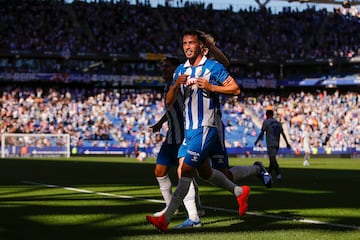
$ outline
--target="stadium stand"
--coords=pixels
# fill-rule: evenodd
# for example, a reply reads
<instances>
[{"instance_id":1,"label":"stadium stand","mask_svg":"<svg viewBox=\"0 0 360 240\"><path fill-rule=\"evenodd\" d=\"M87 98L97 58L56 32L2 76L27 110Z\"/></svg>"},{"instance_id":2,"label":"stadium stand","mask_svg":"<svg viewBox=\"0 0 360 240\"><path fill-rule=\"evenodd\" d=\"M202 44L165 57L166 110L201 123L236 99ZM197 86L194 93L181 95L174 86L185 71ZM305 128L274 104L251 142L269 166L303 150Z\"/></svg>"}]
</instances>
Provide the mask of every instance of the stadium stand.
<instances>
[{"instance_id":1,"label":"stadium stand","mask_svg":"<svg viewBox=\"0 0 360 240\"><path fill-rule=\"evenodd\" d=\"M319 10L312 8L302 11L287 9L274 15L270 9L245 9L235 12L228 10L215 10L200 4L193 4L182 7L159 6L155 9L143 4L131 5L125 1L115 2L96 2L30 1L4 1L0 10L0 78L2 82L0 126L2 132L43 133L70 133L72 146L111 147L133 147L138 132L147 131L148 147L155 148L159 143L146 129L163 115L162 84L157 64L162 57L169 55L182 56L179 39L185 26L202 29L215 37L218 47L228 55L232 63L229 69L243 89L242 95L234 99L224 99L224 121L226 128L226 146L231 147L252 147L267 108L272 106L276 111L276 115L283 123L294 150L300 149L299 139L306 123L314 128L312 142L314 147L330 148L334 150L360 149L359 88L359 73L360 37L358 33L360 18L347 12Z\"/></svg>"}]
</instances>

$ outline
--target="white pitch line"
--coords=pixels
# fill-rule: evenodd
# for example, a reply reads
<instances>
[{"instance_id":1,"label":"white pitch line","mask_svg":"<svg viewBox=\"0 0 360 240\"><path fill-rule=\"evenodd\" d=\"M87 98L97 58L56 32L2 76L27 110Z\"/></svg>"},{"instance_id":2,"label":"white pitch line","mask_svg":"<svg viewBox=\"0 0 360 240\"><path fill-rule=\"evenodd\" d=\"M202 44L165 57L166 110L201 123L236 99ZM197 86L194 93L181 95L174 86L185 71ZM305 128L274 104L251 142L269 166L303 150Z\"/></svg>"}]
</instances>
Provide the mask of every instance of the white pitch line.
<instances>
[{"instance_id":1,"label":"white pitch line","mask_svg":"<svg viewBox=\"0 0 360 240\"><path fill-rule=\"evenodd\" d=\"M66 190L84 193L106 196L124 199L133 199L146 201L156 203L166 203L162 200L141 198L130 196L114 194L102 192L97 192L85 189L76 188L72 187L66 187L58 185L47 184L30 181L22 181L22 183L31 185L35 185L47 187L52 188L61 188ZM355 225L349 225L333 223L319 221L315 220L295 218L273 215L264 213L247 211L245 215L250 215L269 218L283 220L287 220L304 223L320 225L325 225L344 228L351 229L360 230L360 227ZM234 210L224 208L220 208L204 206L205 209L211 209L209 210L228 212L235 213L239 212Z\"/></svg>"},{"instance_id":2,"label":"white pitch line","mask_svg":"<svg viewBox=\"0 0 360 240\"><path fill-rule=\"evenodd\" d=\"M61 188L66 190L84 193L94 194L97 195L106 196L124 199L131 199L142 200L157 203L166 203L162 200L152 199L139 198L131 196L121 195L108 193L102 192L97 192L85 189L76 188L72 187L68 187L57 185L47 184L30 181L22 181L22 183L31 185L35 185L47 187L52 188Z\"/></svg>"},{"instance_id":3,"label":"white pitch line","mask_svg":"<svg viewBox=\"0 0 360 240\"><path fill-rule=\"evenodd\" d=\"M251 215L256 216L269 218L281 220L286 220L312 224L323 225L345 228L351 229L360 230L360 227L355 225L349 225L333 223L317 221L317 220L304 219L281 216L268 214L259 212L254 212L248 211L247 210L246 215ZM237 212L239 211L222 208L210 207L205 206L204 208L216 211L221 211L235 213L239 213Z\"/></svg>"},{"instance_id":4,"label":"white pitch line","mask_svg":"<svg viewBox=\"0 0 360 240\"><path fill-rule=\"evenodd\" d=\"M66 190L73 191L85 193L97 193L95 192L83 189L79 189L71 187L62 187Z\"/></svg>"}]
</instances>

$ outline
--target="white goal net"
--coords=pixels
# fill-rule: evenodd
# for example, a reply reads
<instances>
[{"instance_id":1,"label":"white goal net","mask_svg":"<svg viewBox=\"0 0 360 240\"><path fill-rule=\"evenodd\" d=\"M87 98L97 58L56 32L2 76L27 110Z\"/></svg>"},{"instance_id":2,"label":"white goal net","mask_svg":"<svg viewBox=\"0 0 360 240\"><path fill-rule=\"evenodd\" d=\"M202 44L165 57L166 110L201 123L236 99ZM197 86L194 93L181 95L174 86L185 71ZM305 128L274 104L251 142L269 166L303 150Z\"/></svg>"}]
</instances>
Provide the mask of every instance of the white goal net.
<instances>
[{"instance_id":1,"label":"white goal net","mask_svg":"<svg viewBox=\"0 0 360 240\"><path fill-rule=\"evenodd\" d=\"M69 134L33 134L11 133L5 133L1 135L1 158L10 157L60 157L58 156L66 157L70 157L70 138Z\"/></svg>"}]
</instances>

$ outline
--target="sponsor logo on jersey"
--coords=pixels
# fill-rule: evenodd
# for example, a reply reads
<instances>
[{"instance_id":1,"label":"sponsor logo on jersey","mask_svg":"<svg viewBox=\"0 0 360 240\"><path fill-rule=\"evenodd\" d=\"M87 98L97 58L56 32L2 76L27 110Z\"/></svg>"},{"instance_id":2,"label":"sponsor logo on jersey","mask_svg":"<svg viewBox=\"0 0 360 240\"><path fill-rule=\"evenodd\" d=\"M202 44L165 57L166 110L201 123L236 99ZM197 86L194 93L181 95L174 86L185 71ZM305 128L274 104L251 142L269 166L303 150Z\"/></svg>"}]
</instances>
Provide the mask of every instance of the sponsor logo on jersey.
<instances>
[{"instance_id":1,"label":"sponsor logo on jersey","mask_svg":"<svg viewBox=\"0 0 360 240\"><path fill-rule=\"evenodd\" d=\"M194 152L194 151L189 150L186 152L192 156L191 161L196 162L198 162L200 154L198 152Z\"/></svg>"}]
</instances>

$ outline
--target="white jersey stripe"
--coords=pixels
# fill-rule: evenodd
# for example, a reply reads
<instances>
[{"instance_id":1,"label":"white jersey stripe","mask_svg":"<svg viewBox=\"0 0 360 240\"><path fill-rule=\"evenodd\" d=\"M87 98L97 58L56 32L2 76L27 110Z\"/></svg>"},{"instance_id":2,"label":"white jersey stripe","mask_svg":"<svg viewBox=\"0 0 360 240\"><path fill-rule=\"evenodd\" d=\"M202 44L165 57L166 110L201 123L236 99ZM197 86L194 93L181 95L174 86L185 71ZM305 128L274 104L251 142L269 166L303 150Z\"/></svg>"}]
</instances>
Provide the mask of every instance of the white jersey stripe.
<instances>
[{"instance_id":1,"label":"white jersey stripe","mask_svg":"<svg viewBox=\"0 0 360 240\"><path fill-rule=\"evenodd\" d=\"M185 94L184 99L186 99L184 103L185 129L197 129L204 126L216 126L215 121L215 111L220 110L219 95L215 93L209 93L198 88L196 84L196 78L203 77L206 79L213 85L222 85L223 83L229 75L224 66L217 62L203 57L198 66L191 66L189 61L179 66L175 71L173 83L176 81L177 76L184 74L189 75L189 85L182 87L182 92Z\"/></svg>"}]
</instances>

